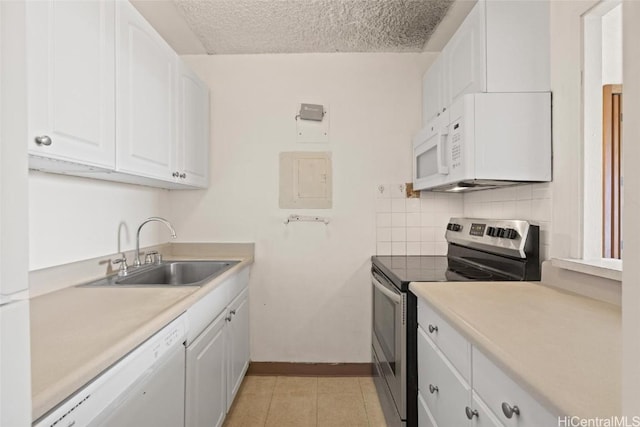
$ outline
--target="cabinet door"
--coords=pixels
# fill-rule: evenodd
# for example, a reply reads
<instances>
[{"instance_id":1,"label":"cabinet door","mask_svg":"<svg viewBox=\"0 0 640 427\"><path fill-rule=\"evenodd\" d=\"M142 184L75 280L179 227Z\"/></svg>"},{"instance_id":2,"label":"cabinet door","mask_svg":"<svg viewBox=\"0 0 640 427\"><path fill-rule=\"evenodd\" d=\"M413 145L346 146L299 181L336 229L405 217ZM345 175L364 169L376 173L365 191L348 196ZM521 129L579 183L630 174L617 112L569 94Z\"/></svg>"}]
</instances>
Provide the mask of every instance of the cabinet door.
<instances>
[{"instance_id":1,"label":"cabinet door","mask_svg":"<svg viewBox=\"0 0 640 427\"><path fill-rule=\"evenodd\" d=\"M448 106L448 98L447 93L448 85L445 81L446 77L445 69L446 61L442 53L425 73L423 79L423 92L422 96L423 104L423 126L425 126Z\"/></svg>"},{"instance_id":2,"label":"cabinet door","mask_svg":"<svg viewBox=\"0 0 640 427\"><path fill-rule=\"evenodd\" d=\"M87 1L26 1L27 26L29 154L105 168L113 169L115 164L114 23L114 3L107 1ZM48 137L49 141L43 141L42 137ZM40 145L35 141L40 137Z\"/></svg>"},{"instance_id":3,"label":"cabinet door","mask_svg":"<svg viewBox=\"0 0 640 427\"><path fill-rule=\"evenodd\" d=\"M171 175L175 170L176 111L175 92L177 55L128 1L117 2L116 37L117 54L116 61L116 104L117 110L116 132L117 138L116 170L142 176L170 181L175 178Z\"/></svg>"},{"instance_id":4,"label":"cabinet door","mask_svg":"<svg viewBox=\"0 0 640 427\"><path fill-rule=\"evenodd\" d=\"M177 161L178 182L204 188L208 187L209 169L209 91L207 85L198 78L183 62L179 60L178 89L178 128L177 151L176 155Z\"/></svg>"},{"instance_id":5,"label":"cabinet door","mask_svg":"<svg viewBox=\"0 0 640 427\"><path fill-rule=\"evenodd\" d=\"M485 17L485 2L478 2L471 11L445 48L442 53L447 59L447 71L450 101L448 104L452 103L464 94L482 92L486 92Z\"/></svg>"},{"instance_id":6,"label":"cabinet door","mask_svg":"<svg viewBox=\"0 0 640 427\"><path fill-rule=\"evenodd\" d=\"M244 289L229 306L229 313L227 325L228 349L227 400L227 410L229 409L238 390L241 384L249 362L249 316L248 289Z\"/></svg>"},{"instance_id":7,"label":"cabinet door","mask_svg":"<svg viewBox=\"0 0 640 427\"><path fill-rule=\"evenodd\" d=\"M227 411L226 398L226 358L225 335L226 313L222 313L217 319L213 321L193 343L187 348L186 384L185 427L202 427L221 426Z\"/></svg>"}]
</instances>

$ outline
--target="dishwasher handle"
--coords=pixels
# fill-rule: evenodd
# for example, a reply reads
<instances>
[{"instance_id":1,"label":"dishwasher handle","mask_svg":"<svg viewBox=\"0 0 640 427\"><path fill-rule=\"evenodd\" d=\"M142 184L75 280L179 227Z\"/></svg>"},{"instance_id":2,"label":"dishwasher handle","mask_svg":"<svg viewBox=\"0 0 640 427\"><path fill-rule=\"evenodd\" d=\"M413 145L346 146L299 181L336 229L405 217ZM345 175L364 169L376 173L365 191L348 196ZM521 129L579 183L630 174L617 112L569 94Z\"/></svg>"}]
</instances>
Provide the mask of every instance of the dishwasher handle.
<instances>
[{"instance_id":1,"label":"dishwasher handle","mask_svg":"<svg viewBox=\"0 0 640 427\"><path fill-rule=\"evenodd\" d=\"M402 300L401 295L397 293L392 291L385 286L372 275L372 283L376 289L390 299L396 304L401 304Z\"/></svg>"}]
</instances>

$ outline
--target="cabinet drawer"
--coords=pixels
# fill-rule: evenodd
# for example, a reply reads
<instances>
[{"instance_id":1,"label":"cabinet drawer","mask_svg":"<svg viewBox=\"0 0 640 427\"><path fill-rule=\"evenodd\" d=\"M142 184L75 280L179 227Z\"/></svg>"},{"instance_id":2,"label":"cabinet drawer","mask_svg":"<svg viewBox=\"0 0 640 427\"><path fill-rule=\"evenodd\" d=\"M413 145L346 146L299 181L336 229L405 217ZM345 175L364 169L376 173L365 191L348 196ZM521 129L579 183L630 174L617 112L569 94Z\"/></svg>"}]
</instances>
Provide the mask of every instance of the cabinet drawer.
<instances>
[{"instance_id":1,"label":"cabinet drawer","mask_svg":"<svg viewBox=\"0 0 640 427\"><path fill-rule=\"evenodd\" d=\"M472 393L472 408L478 412L477 416L473 418L472 427L505 427L497 419L493 413L489 410L487 406L477 394L474 390Z\"/></svg>"},{"instance_id":2,"label":"cabinet drawer","mask_svg":"<svg viewBox=\"0 0 640 427\"><path fill-rule=\"evenodd\" d=\"M474 389L495 415L498 420L506 426L529 427L552 426L557 425L557 418L546 409L502 371L481 352L473 348L473 383ZM502 407L503 403L518 407L519 415L514 413L510 419L506 416Z\"/></svg>"},{"instance_id":3,"label":"cabinet drawer","mask_svg":"<svg viewBox=\"0 0 640 427\"><path fill-rule=\"evenodd\" d=\"M418 387L423 399L438 425L445 427L450 426L462 427L468 426L470 422L467 418L465 412L466 406L470 405L471 395L471 389L469 385L454 367L450 363L429 337L419 328L418 349Z\"/></svg>"},{"instance_id":4,"label":"cabinet drawer","mask_svg":"<svg viewBox=\"0 0 640 427\"><path fill-rule=\"evenodd\" d=\"M421 393L419 391L418 396L418 427L438 427Z\"/></svg>"},{"instance_id":5,"label":"cabinet drawer","mask_svg":"<svg viewBox=\"0 0 640 427\"><path fill-rule=\"evenodd\" d=\"M433 341L446 357L460 373L465 380L469 383L471 382L471 345L466 339L438 315L424 300L418 298L418 322L420 326L424 331Z\"/></svg>"}]
</instances>

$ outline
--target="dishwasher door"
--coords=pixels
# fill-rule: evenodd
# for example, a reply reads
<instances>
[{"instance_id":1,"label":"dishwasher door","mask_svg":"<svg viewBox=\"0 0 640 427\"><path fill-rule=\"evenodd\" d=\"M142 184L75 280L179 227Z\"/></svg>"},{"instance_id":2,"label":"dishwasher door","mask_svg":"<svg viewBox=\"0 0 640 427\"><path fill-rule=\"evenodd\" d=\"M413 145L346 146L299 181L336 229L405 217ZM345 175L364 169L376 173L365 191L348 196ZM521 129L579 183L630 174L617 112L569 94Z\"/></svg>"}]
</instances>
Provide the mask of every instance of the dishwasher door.
<instances>
[{"instance_id":1,"label":"dishwasher door","mask_svg":"<svg viewBox=\"0 0 640 427\"><path fill-rule=\"evenodd\" d=\"M143 343L40 419L34 423L34 427L176 427L184 426L185 351L186 324L182 315Z\"/></svg>"},{"instance_id":2,"label":"dishwasher door","mask_svg":"<svg viewBox=\"0 0 640 427\"><path fill-rule=\"evenodd\" d=\"M184 425L184 396L185 374L185 351L183 346L179 346L172 349L170 354L166 354L161 362L150 368L129 389L125 391L109 406L88 425L92 427L124 427L129 426L178 427Z\"/></svg>"}]
</instances>

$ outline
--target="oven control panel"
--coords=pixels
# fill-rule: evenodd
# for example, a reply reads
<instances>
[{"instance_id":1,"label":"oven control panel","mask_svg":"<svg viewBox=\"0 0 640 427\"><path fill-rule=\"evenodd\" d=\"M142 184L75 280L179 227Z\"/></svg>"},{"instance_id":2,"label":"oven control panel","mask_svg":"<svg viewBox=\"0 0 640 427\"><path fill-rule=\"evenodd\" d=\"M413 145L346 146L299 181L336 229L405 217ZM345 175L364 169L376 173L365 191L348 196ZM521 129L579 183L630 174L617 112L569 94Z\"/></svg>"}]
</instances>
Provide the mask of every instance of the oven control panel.
<instances>
[{"instance_id":1,"label":"oven control panel","mask_svg":"<svg viewBox=\"0 0 640 427\"><path fill-rule=\"evenodd\" d=\"M538 231L538 227L531 225L528 221L514 220L476 219L468 218L451 218L447 226L447 230L445 235L447 242L463 246L475 247L475 248L517 257L524 257L524 250L530 230Z\"/></svg>"}]
</instances>

